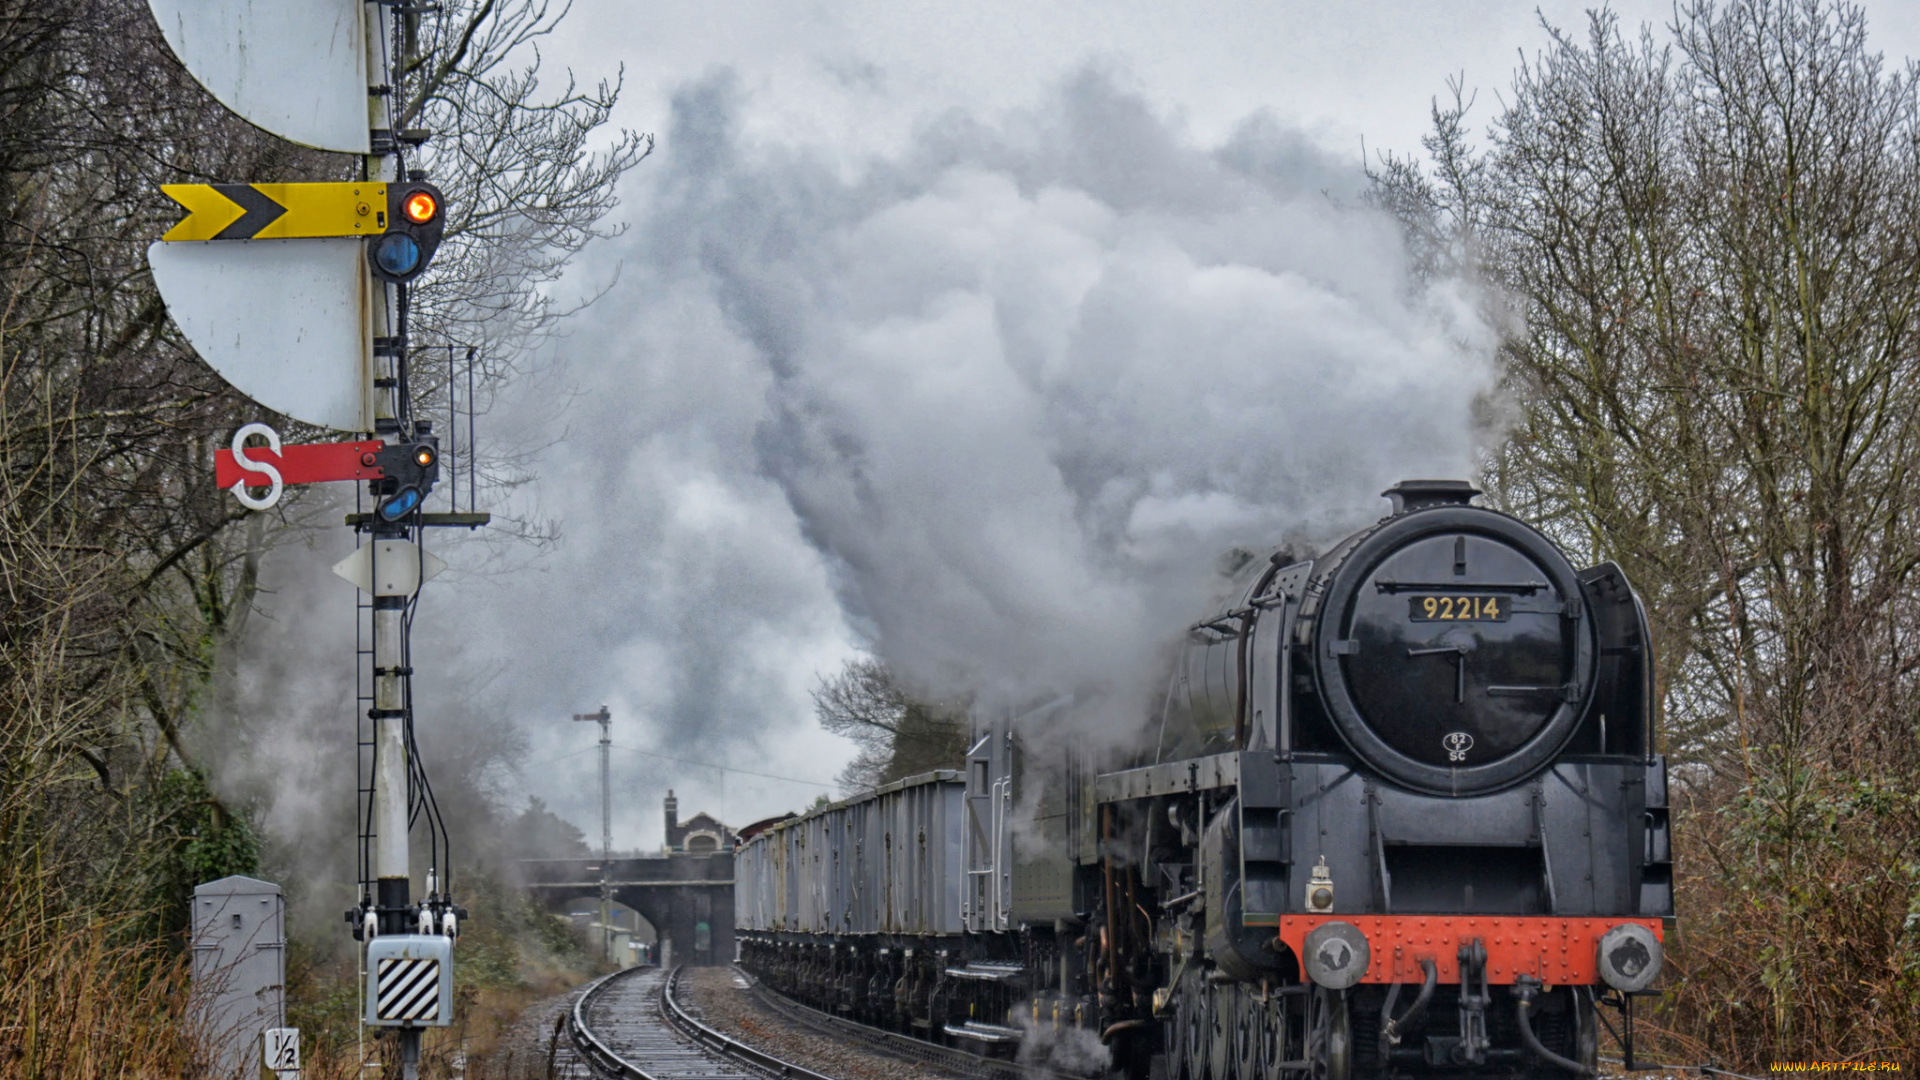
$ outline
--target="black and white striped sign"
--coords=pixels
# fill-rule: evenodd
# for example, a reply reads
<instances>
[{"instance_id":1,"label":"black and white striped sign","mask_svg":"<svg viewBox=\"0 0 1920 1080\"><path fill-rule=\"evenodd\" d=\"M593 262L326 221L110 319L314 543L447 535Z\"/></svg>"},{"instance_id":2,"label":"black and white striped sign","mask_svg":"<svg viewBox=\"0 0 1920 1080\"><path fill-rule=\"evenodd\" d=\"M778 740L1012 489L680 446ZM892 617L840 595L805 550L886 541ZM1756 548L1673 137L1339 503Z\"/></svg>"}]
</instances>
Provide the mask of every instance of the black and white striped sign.
<instances>
[{"instance_id":1,"label":"black and white striped sign","mask_svg":"<svg viewBox=\"0 0 1920 1080\"><path fill-rule=\"evenodd\" d=\"M378 960L376 984L377 988L376 1019L384 1021L431 1021L437 1019L440 1002L440 964L438 959L414 959L394 958Z\"/></svg>"}]
</instances>

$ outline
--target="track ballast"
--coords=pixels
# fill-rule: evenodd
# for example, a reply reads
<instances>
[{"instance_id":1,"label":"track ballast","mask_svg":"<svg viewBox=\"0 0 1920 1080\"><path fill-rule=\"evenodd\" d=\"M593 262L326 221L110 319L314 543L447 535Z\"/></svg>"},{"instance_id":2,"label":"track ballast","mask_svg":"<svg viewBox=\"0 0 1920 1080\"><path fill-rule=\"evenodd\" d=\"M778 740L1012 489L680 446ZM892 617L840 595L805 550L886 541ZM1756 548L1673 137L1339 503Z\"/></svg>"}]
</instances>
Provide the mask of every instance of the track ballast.
<instances>
[{"instance_id":1,"label":"track ballast","mask_svg":"<svg viewBox=\"0 0 1920 1080\"><path fill-rule=\"evenodd\" d=\"M623 1080L765 1080L768 1076L792 1080L834 1080L821 1074L778 1059L732 1039L695 1020L680 1007L672 992L678 969L668 972L652 967L627 969L602 978L582 994L567 1017L570 1043L596 1075Z\"/></svg>"}]
</instances>

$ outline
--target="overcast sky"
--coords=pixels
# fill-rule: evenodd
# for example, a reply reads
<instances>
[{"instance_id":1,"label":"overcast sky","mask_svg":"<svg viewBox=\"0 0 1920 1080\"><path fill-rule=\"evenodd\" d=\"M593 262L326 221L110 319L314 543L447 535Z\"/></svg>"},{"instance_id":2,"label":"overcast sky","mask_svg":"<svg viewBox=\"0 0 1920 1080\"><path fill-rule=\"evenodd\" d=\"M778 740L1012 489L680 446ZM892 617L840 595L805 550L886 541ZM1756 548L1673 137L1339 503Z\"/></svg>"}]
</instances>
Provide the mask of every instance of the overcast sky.
<instances>
[{"instance_id":1,"label":"overcast sky","mask_svg":"<svg viewBox=\"0 0 1920 1080\"><path fill-rule=\"evenodd\" d=\"M807 690L858 649L878 648L930 695L970 692L1008 699L1140 673L1159 637L1194 615L1219 551L1353 526L1384 508L1376 493L1401 475L1461 475L1475 439L1466 407L1489 376L1487 337L1464 284L1406 296L1392 230L1338 201L1357 191L1363 150L1417 151L1431 99L1455 75L1480 92L1483 122L1521 52L1543 44L1533 4L1516 2L1020 3L578 1L544 60L588 80L626 68L619 124L658 135L658 152L629 178L618 215L630 231L584 256L570 288L612 287L558 349L565 438L539 456L540 481L517 498L561 522L562 544L520 574L430 587L421 618L422 718L444 730L480 710L524 725L532 748L506 783L598 834L593 727L566 719L605 703L614 710L615 845L657 847L664 790L736 824L802 805L835 776L851 749L814 728ZM508 400L490 424L503 436L555 430L552 385ZM1895 57L1913 54L1920 15L1871 4L1875 44ZM1545 3L1550 22L1580 28L1580 4ZM1618 4L1628 21L1666 18L1666 4Z\"/></svg>"},{"instance_id":2,"label":"overcast sky","mask_svg":"<svg viewBox=\"0 0 1920 1080\"><path fill-rule=\"evenodd\" d=\"M606 74L625 64L629 90L620 121L641 130L661 130L674 89L716 65L732 68L754 100L750 132L855 158L877 146L897 145L930 114L956 109L979 113L1026 106L1067 72L1092 62L1116 71L1203 145L1218 142L1250 113L1266 111L1357 163L1361 146L1417 151L1430 100L1453 75L1492 94L1505 84L1521 51L1535 52L1544 41L1538 20L1582 31L1590 4L1560 0L1264 0L1108 0L1102 3L994 0L951 5L910 0L763 0L724 2L579 0L546 56L584 76ZM1892 59L1915 55L1920 35L1920 5L1867 2L1872 42ZM1610 5L1628 25L1671 20L1672 3L1631 0Z\"/></svg>"}]
</instances>

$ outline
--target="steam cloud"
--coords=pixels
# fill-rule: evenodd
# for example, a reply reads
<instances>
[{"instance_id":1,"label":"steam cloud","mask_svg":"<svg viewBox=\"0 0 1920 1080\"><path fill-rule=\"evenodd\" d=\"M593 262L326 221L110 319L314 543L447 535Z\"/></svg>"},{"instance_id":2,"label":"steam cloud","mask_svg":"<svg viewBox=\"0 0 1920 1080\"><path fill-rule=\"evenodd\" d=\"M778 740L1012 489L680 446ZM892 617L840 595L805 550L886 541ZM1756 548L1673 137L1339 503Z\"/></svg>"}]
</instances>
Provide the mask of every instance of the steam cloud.
<instances>
[{"instance_id":1,"label":"steam cloud","mask_svg":"<svg viewBox=\"0 0 1920 1080\"><path fill-rule=\"evenodd\" d=\"M648 751L783 775L830 779L851 751L815 728L806 691L857 647L878 651L923 694L1003 703L1148 677L1161 644L1200 614L1222 550L1328 535L1380 515L1380 490L1404 476L1467 476L1474 446L1473 402L1492 387L1491 336L1464 284L1412 285L1395 228L1354 201L1360 176L1269 116L1250 117L1224 146L1205 148L1100 72L1078 74L1029 111L992 119L955 113L930 120L901 152L857 163L744 135L753 104L728 72L683 88L657 155L632 178L633 229L589 258L583 276L616 283L562 346L572 398L564 436L541 455L540 483L512 498L562 522L563 543L533 571L432 586L415 631L423 726L458 731L458 699L516 719L530 734L522 783L592 835L598 814L591 731L565 718L607 702L615 716L616 756L616 845L657 845L660 795L675 786L684 815L705 808L738 823L803 804L815 790L676 764ZM482 437L537 439L554 417L529 394Z\"/></svg>"},{"instance_id":2,"label":"steam cloud","mask_svg":"<svg viewBox=\"0 0 1920 1080\"><path fill-rule=\"evenodd\" d=\"M510 635L525 651L495 683L508 698L533 702L568 686L651 724L641 736L670 754L828 776L847 755L813 728L805 690L854 646L877 650L923 694L1009 703L1141 677L1164 640L1198 615L1222 550L1332 533L1382 513L1378 491L1406 476L1466 476L1474 447L1473 401L1491 388L1491 336L1464 284L1412 285L1397 229L1353 198L1362 178L1268 116L1250 117L1224 147L1201 147L1098 71L1071 77L1035 109L992 120L958 113L932 119L902 152L858 163L745 135L753 102L724 70L681 90L658 156L633 178L634 228L587 267L604 279L621 263L615 290L585 314L565 353L582 391L543 470L540 498L568 532L550 572L509 599L480 590L461 600L463 626L486 622L489 610L552 633ZM732 778L733 820L792 807L806 792L774 785L755 797ZM712 781L692 768L679 781L711 807ZM527 710L558 718L583 699L566 696ZM591 821L587 799L554 799L560 811Z\"/></svg>"},{"instance_id":3,"label":"steam cloud","mask_svg":"<svg viewBox=\"0 0 1920 1080\"><path fill-rule=\"evenodd\" d=\"M1198 148L1106 77L1090 71L1067 82L1039 109L994 122L953 114L928 125L906 153L843 176L825 158L747 142L740 134L743 95L725 73L681 92L642 228L627 251L644 262L621 288L636 324L678 324L672 348L633 356L636 366L738 370L712 389L722 412L754 404L755 475L776 482L807 541L825 556L836 594L856 631L924 692L1022 700L1131 673L1202 602L1205 578L1222 548L1337 528L1378 515L1380 490L1403 475L1464 475L1470 464L1473 399L1490 387L1489 338L1466 290L1450 283L1414 292L1396 230L1377 213L1339 206L1324 189L1357 180L1270 119L1254 117L1221 149Z\"/></svg>"}]
</instances>

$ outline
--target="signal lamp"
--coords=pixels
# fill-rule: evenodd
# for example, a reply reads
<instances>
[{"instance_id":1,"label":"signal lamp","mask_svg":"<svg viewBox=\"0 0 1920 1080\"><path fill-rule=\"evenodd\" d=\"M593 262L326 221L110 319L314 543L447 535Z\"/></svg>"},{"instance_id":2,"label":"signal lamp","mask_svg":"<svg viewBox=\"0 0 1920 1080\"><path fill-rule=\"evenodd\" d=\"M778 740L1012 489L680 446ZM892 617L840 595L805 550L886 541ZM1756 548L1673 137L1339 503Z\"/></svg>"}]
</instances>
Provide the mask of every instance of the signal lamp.
<instances>
[{"instance_id":1,"label":"signal lamp","mask_svg":"<svg viewBox=\"0 0 1920 1080\"><path fill-rule=\"evenodd\" d=\"M409 181L388 184L387 231L372 239L372 267L376 275L387 281L404 284L422 273L430 263L442 238L445 225L444 200L436 187L423 181Z\"/></svg>"},{"instance_id":2,"label":"signal lamp","mask_svg":"<svg viewBox=\"0 0 1920 1080\"><path fill-rule=\"evenodd\" d=\"M1334 883L1324 856L1320 856L1318 865L1312 867L1310 879L1305 890L1304 905L1310 913L1328 913L1333 910L1334 898Z\"/></svg>"},{"instance_id":3,"label":"signal lamp","mask_svg":"<svg viewBox=\"0 0 1920 1080\"><path fill-rule=\"evenodd\" d=\"M390 522L397 521L418 508L424 498L416 487L408 487L403 489L379 505L378 512L383 519Z\"/></svg>"},{"instance_id":4,"label":"signal lamp","mask_svg":"<svg viewBox=\"0 0 1920 1080\"><path fill-rule=\"evenodd\" d=\"M403 205L403 214L405 218L416 225L425 224L433 220L438 212L438 201L432 192L424 190L416 190L407 197Z\"/></svg>"},{"instance_id":5,"label":"signal lamp","mask_svg":"<svg viewBox=\"0 0 1920 1080\"><path fill-rule=\"evenodd\" d=\"M405 280L413 276L421 262L420 247L414 239L405 233L384 234L375 241L374 263L386 276L398 280Z\"/></svg>"},{"instance_id":6,"label":"signal lamp","mask_svg":"<svg viewBox=\"0 0 1920 1080\"><path fill-rule=\"evenodd\" d=\"M388 522L397 522L419 509L437 481L438 469L437 439L430 435L421 435L416 442L386 445L375 455L384 476L373 482L374 493L381 498L375 510L381 519Z\"/></svg>"}]
</instances>

